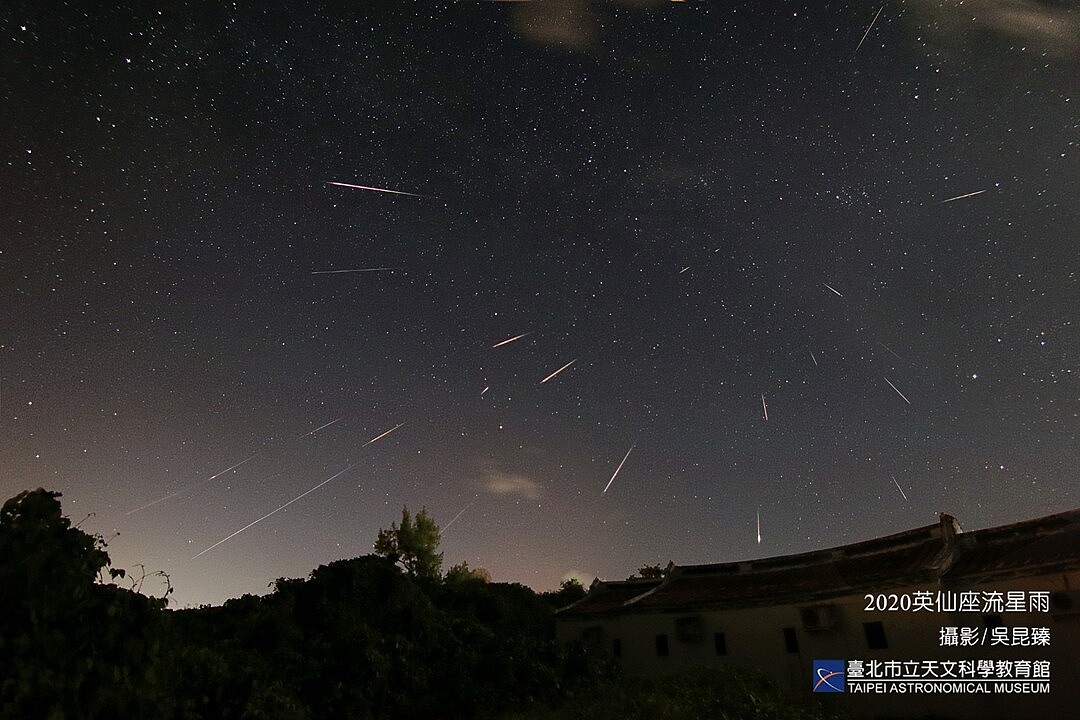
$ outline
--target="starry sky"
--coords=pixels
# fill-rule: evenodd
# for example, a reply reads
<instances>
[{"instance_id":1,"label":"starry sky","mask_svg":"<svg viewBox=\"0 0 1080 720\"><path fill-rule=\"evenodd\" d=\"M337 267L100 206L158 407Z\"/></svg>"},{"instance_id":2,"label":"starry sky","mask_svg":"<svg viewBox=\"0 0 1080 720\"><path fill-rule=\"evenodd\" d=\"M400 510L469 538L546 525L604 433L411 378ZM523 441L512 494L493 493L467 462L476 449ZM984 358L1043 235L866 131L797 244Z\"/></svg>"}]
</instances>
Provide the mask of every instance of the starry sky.
<instances>
[{"instance_id":1,"label":"starry sky","mask_svg":"<svg viewBox=\"0 0 1080 720\"><path fill-rule=\"evenodd\" d=\"M821 549L933 523L946 510L972 530L1080 507L1080 201L1080 13L1071 2L665 2L252 3L113 3L90 14L60 1L6 3L0 30L0 488L4 499L36 486L60 491L71 520L107 539L114 566L170 573L177 607L219 602L369 551L379 529L424 506L442 527L445 563L487 568L495 579L551 590L565 577L622 579L644 564L723 562Z\"/></svg>"}]
</instances>

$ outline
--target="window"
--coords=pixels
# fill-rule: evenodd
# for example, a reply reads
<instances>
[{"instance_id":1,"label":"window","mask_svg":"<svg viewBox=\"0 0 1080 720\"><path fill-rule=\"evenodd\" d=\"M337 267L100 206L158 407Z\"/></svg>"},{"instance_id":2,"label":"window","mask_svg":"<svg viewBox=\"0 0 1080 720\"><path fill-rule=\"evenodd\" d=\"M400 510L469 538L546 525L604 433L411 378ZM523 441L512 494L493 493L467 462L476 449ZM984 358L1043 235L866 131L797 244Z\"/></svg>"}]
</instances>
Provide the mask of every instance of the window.
<instances>
[{"instance_id":1,"label":"window","mask_svg":"<svg viewBox=\"0 0 1080 720\"><path fill-rule=\"evenodd\" d=\"M868 649L883 649L889 647L884 629L883 623L878 621L863 623L864 631L866 638Z\"/></svg>"},{"instance_id":2,"label":"window","mask_svg":"<svg viewBox=\"0 0 1080 720\"><path fill-rule=\"evenodd\" d=\"M656 652L657 656L663 657L667 657L669 654L668 638L666 634L660 634L655 637Z\"/></svg>"},{"instance_id":3,"label":"window","mask_svg":"<svg viewBox=\"0 0 1080 720\"><path fill-rule=\"evenodd\" d=\"M784 641L788 653L798 653L799 651L798 642L795 628L791 627L783 628Z\"/></svg>"},{"instance_id":4,"label":"window","mask_svg":"<svg viewBox=\"0 0 1080 720\"><path fill-rule=\"evenodd\" d=\"M613 639L612 644L612 650L614 658L622 658L622 652L621 639Z\"/></svg>"},{"instance_id":5,"label":"window","mask_svg":"<svg viewBox=\"0 0 1080 720\"><path fill-rule=\"evenodd\" d=\"M676 633L679 640L683 642L693 642L700 641L703 636L703 630L701 616L691 616L676 619Z\"/></svg>"},{"instance_id":6,"label":"window","mask_svg":"<svg viewBox=\"0 0 1080 720\"><path fill-rule=\"evenodd\" d=\"M721 656L727 655L727 650L725 634L722 632L716 632L714 635L714 644L716 655Z\"/></svg>"}]
</instances>

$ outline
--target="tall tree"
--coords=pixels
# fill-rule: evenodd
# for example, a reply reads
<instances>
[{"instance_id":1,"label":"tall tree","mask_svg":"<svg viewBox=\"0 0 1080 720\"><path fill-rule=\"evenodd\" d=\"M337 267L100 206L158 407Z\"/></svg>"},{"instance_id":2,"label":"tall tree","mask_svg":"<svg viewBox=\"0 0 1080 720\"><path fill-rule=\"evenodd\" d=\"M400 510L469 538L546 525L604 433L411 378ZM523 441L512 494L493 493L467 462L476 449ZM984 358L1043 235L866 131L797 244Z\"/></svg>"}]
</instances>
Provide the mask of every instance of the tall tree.
<instances>
[{"instance_id":1,"label":"tall tree","mask_svg":"<svg viewBox=\"0 0 1080 720\"><path fill-rule=\"evenodd\" d=\"M374 548L376 554L386 557L399 564L414 578L436 579L440 576L443 554L437 551L442 538L438 525L429 517L425 507L413 517L407 506L403 508L400 526L392 522L390 530L380 529Z\"/></svg>"}]
</instances>

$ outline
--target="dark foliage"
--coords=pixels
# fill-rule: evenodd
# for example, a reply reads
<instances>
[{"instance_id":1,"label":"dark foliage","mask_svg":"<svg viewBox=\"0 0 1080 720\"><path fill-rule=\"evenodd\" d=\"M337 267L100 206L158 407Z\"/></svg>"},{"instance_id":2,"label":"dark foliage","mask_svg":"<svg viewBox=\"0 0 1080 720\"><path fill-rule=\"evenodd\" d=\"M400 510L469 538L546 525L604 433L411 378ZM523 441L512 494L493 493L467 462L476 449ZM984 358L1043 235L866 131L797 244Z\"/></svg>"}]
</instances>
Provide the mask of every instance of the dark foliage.
<instances>
[{"instance_id":1,"label":"dark foliage","mask_svg":"<svg viewBox=\"0 0 1080 720\"><path fill-rule=\"evenodd\" d=\"M41 490L23 492L5 503L0 513L0 716L33 718L140 717L152 711L169 692L160 661L165 602L96 581L109 564L104 541L72 527L70 521L62 516L58 493Z\"/></svg>"},{"instance_id":2,"label":"dark foliage","mask_svg":"<svg viewBox=\"0 0 1080 720\"><path fill-rule=\"evenodd\" d=\"M620 685L609 664L580 647L559 648L554 641L554 610L580 598L586 592L576 581L542 597L522 585L487 583L484 573L463 566L443 580L426 572L410 574L390 557L367 556L319 567L305 580L280 579L266 597L244 596L217 607L169 612L164 601L101 582L107 574L114 579L123 573L110 569L104 541L74 528L62 514L57 493L38 490L13 497L0 512L0 717L63 719L95 718L218 719L411 718L506 718L529 708L542 708L553 717L575 716L588 698L603 697L635 707L653 707L679 696L679 707L715 709L723 703L745 710L746 692L754 709L773 701L769 693L747 686L735 690L735 700L718 694L715 684ZM647 697L618 698L648 686ZM745 717L797 717L760 714Z\"/></svg>"}]
</instances>

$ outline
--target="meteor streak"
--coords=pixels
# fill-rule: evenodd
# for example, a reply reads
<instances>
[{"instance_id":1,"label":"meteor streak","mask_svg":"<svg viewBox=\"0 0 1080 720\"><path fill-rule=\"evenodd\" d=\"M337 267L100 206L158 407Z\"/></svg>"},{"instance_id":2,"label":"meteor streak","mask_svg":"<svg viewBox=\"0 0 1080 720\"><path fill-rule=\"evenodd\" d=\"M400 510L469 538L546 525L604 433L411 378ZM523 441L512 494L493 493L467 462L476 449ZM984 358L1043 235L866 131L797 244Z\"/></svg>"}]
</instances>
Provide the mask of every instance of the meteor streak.
<instances>
[{"instance_id":1,"label":"meteor streak","mask_svg":"<svg viewBox=\"0 0 1080 720\"><path fill-rule=\"evenodd\" d=\"M894 483L906 502L908 499L906 494L900 486L894 476L890 476Z\"/></svg>"},{"instance_id":2,"label":"meteor streak","mask_svg":"<svg viewBox=\"0 0 1080 720\"><path fill-rule=\"evenodd\" d=\"M195 482L187 487L160 498L137 508L127 511L124 515L130 515L161 503L212 481L218 477L237 468L255 457L255 454L252 455L238 463L203 480Z\"/></svg>"},{"instance_id":3,"label":"meteor streak","mask_svg":"<svg viewBox=\"0 0 1080 720\"><path fill-rule=\"evenodd\" d=\"M577 359L576 358L552 373L542 380L541 379L541 384L545 383L552 379L575 363Z\"/></svg>"},{"instance_id":4,"label":"meteor streak","mask_svg":"<svg viewBox=\"0 0 1080 720\"><path fill-rule=\"evenodd\" d=\"M619 464L601 494L605 494L610 487L616 476L618 475L633 449L636 445L636 443L631 446L622 460Z\"/></svg>"},{"instance_id":5,"label":"meteor streak","mask_svg":"<svg viewBox=\"0 0 1080 720\"><path fill-rule=\"evenodd\" d=\"M346 183L331 181L327 181L327 184L337 186L364 190L371 191L417 197L424 197L422 195L406 192L389 189Z\"/></svg>"},{"instance_id":6,"label":"meteor streak","mask_svg":"<svg viewBox=\"0 0 1080 720\"><path fill-rule=\"evenodd\" d=\"M394 267L372 267L370 268L347 269L339 270L330 270L312 271L311 274L329 274L352 273L374 272L381 271L391 271L399 269Z\"/></svg>"},{"instance_id":7,"label":"meteor streak","mask_svg":"<svg viewBox=\"0 0 1080 720\"><path fill-rule=\"evenodd\" d=\"M882 5L877 12L874 17L870 24L867 28L859 42L854 52L852 58L856 54L865 40L873 26L876 22L884 7L884 5Z\"/></svg>"},{"instance_id":8,"label":"meteor streak","mask_svg":"<svg viewBox=\"0 0 1080 720\"><path fill-rule=\"evenodd\" d=\"M531 331L507 339L499 342L491 346L495 348L506 345L515 341L523 338L531 334Z\"/></svg>"},{"instance_id":9,"label":"meteor streak","mask_svg":"<svg viewBox=\"0 0 1080 720\"><path fill-rule=\"evenodd\" d=\"M445 533L448 528L455 522L470 508L475 504L477 500L475 499L468 504L450 521L441 529L441 532Z\"/></svg>"},{"instance_id":10,"label":"meteor streak","mask_svg":"<svg viewBox=\"0 0 1080 720\"><path fill-rule=\"evenodd\" d=\"M901 398L910 405L912 404L910 400L890 381L887 377L883 376L884 379Z\"/></svg>"},{"instance_id":11,"label":"meteor streak","mask_svg":"<svg viewBox=\"0 0 1080 720\"><path fill-rule=\"evenodd\" d=\"M882 342L878 342L878 344L890 353L899 360L903 360L903 358L888 346Z\"/></svg>"},{"instance_id":12,"label":"meteor streak","mask_svg":"<svg viewBox=\"0 0 1080 720\"><path fill-rule=\"evenodd\" d=\"M406 423L400 423L392 428L373 438L365 443L360 447L365 447L385 437L399 428Z\"/></svg>"},{"instance_id":13,"label":"meteor streak","mask_svg":"<svg viewBox=\"0 0 1080 720\"><path fill-rule=\"evenodd\" d=\"M986 192L986 189L977 191L961 195L944 200L943 200L938 204L943 204L979 195Z\"/></svg>"},{"instance_id":14,"label":"meteor streak","mask_svg":"<svg viewBox=\"0 0 1080 720\"><path fill-rule=\"evenodd\" d=\"M327 423L308 432L298 437L297 439L301 439L310 435L312 435L319 431L336 423L343 419L343 417L339 417L339 418Z\"/></svg>"},{"instance_id":15,"label":"meteor streak","mask_svg":"<svg viewBox=\"0 0 1080 720\"><path fill-rule=\"evenodd\" d=\"M811 350L810 355L814 363L815 367L818 367L819 365L813 352Z\"/></svg>"},{"instance_id":16,"label":"meteor streak","mask_svg":"<svg viewBox=\"0 0 1080 720\"><path fill-rule=\"evenodd\" d=\"M192 557L191 559L194 560L212 550L260 522L266 519L318 489L355 467L356 463L354 463L313 487L272 511L238 530Z\"/></svg>"},{"instance_id":17,"label":"meteor streak","mask_svg":"<svg viewBox=\"0 0 1080 720\"><path fill-rule=\"evenodd\" d=\"M838 291L830 285L827 283L823 283L823 285L839 297L843 298L843 295Z\"/></svg>"},{"instance_id":18,"label":"meteor streak","mask_svg":"<svg viewBox=\"0 0 1080 720\"><path fill-rule=\"evenodd\" d=\"M757 539L757 544L761 545L760 544L762 540L761 531L760 515L760 511L757 511L756 517Z\"/></svg>"},{"instance_id":19,"label":"meteor streak","mask_svg":"<svg viewBox=\"0 0 1080 720\"><path fill-rule=\"evenodd\" d=\"M766 421L769 419L768 414L766 402L763 393L761 396L761 400L763 408L763 416Z\"/></svg>"}]
</instances>

